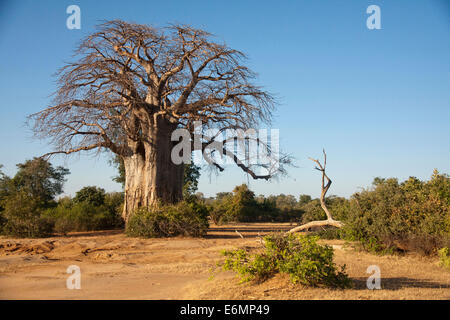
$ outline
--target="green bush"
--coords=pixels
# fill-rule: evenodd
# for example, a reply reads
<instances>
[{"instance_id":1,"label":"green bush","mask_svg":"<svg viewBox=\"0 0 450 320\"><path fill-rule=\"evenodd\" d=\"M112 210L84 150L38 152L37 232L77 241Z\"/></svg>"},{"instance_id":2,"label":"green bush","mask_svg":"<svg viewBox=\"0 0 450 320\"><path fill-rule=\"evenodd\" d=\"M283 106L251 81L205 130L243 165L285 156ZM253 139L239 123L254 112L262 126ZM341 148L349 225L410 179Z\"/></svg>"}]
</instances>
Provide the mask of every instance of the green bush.
<instances>
[{"instance_id":1,"label":"green bush","mask_svg":"<svg viewBox=\"0 0 450 320\"><path fill-rule=\"evenodd\" d=\"M110 213L112 215L117 218L118 218L118 221L115 221L119 224L116 226L123 226L123 220L121 217L123 211L124 197L124 193L122 192L110 192L106 194L104 204Z\"/></svg>"},{"instance_id":2,"label":"green bush","mask_svg":"<svg viewBox=\"0 0 450 320\"><path fill-rule=\"evenodd\" d=\"M307 201L305 198L299 208L303 211L302 220L303 224L310 222L310 221L323 220L327 218L325 213L321 206L320 199L315 199ZM333 219L345 221L348 214L350 204L348 200L344 198L331 195L325 199L326 207L333 213Z\"/></svg>"},{"instance_id":3,"label":"green bush","mask_svg":"<svg viewBox=\"0 0 450 320\"><path fill-rule=\"evenodd\" d=\"M51 234L53 226L51 220L44 217L42 217L43 207L41 201L31 197L26 193L22 191L19 191L10 196L3 202L4 208L2 214L6 222L4 222L2 233L6 235L20 237L45 237Z\"/></svg>"},{"instance_id":4,"label":"green bush","mask_svg":"<svg viewBox=\"0 0 450 320\"><path fill-rule=\"evenodd\" d=\"M345 239L345 236L341 229L333 227L324 227L324 228L313 233L315 235L319 236L319 238L324 239L330 240L335 239Z\"/></svg>"},{"instance_id":5,"label":"green bush","mask_svg":"<svg viewBox=\"0 0 450 320\"><path fill-rule=\"evenodd\" d=\"M5 225L7 221L5 217L4 216L3 210L4 212L3 208L1 211L0 209L0 234L4 233L3 232L4 225Z\"/></svg>"},{"instance_id":6,"label":"green bush","mask_svg":"<svg viewBox=\"0 0 450 320\"><path fill-rule=\"evenodd\" d=\"M180 235L185 236L201 237L205 235L209 226L208 221L208 208L202 203L198 201L192 201L188 202L184 201L174 205L160 205L154 208L139 208L130 218L126 227L126 233L128 236L149 238L160 237L171 237Z\"/></svg>"},{"instance_id":7,"label":"green bush","mask_svg":"<svg viewBox=\"0 0 450 320\"><path fill-rule=\"evenodd\" d=\"M439 174L436 170L430 180L424 182L412 177L401 183L395 178L386 179L376 178L373 184L373 188L354 194L349 202L348 213L344 220L345 224L343 231L347 239L360 241L365 249L376 252L413 251L428 255L436 253L439 248L450 245L450 178L445 174Z\"/></svg>"},{"instance_id":8,"label":"green bush","mask_svg":"<svg viewBox=\"0 0 450 320\"><path fill-rule=\"evenodd\" d=\"M7 235L21 237L45 237L51 234L53 225L53 221L42 215L46 210L56 205L54 199L58 194L62 193L65 177L70 171L62 167L53 167L51 163L40 158L35 158L21 164L17 164L18 170L13 178L8 177L0 171L0 222L1 232Z\"/></svg>"},{"instance_id":9,"label":"green bush","mask_svg":"<svg viewBox=\"0 0 450 320\"><path fill-rule=\"evenodd\" d=\"M210 211L210 217L215 224L218 225L225 224L231 222L237 221L237 216L229 207L230 200L227 198L225 199L217 200L211 208Z\"/></svg>"},{"instance_id":10,"label":"green bush","mask_svg":"<svg viewBox=\"0 0 450 320\"><path fill-rule=\"evenodd\" d=\"M229 216L233 215L237 221L244 222L250 222L259 221L258 217L260 213L258 205L256 201L254 193L250 190L246 184L238 186L233 190L233 196L230 200L229 207Z\"/></svg>"},{"instance_id":11,"label":"green bush","mask_svg":"<svg viewBox=\"0 0 450 320\"><path fill-rule=\"evenodd\" d=\"M17 165L18 170L13 179L0 172L0 230L3 234L22 237L40 237L49 236L54 231L65 234L70 231L85 231L114 228L123 226L123 221L120 214L123 201L123 193L106 193L103 189L96 187L86 187L78 191L74 199L67 197L61 198L56 202L55 197L62 193L66 175L69 174L69 170L62 167L53 167L51 163L40 158L36 158Z\"/></svg>"},{"instance_id":12,"label":"green bush","mask_svg":"<svg viewBox=\"0 0 450 320\"><path fill-rule=\"evenodd\" d=\"M123 201L123 193L116 192L112 193L104 193L103 189L92 187L86 187L78 191L74 199L67 197L60 198L56 206L45 211L44 216L53 221L55 232L64 234L75 231L87 231L113 229L123 226L123 220L121 217L121 212Z\"/></svg>"},{"instance_id":13,"label":"green bush","mask_svg":"<svg viewBox=\"0 0 450 320\"><path fill-rule=\"evenodd\" d=\"M222 224L232 222L271 222L300 221L301 217L303 211L297 208L297 202L295 197L283 194L266 198L263 195L256 198L254 193L250 190L246 184L234 187L233 193L222 192L217 194L216 199L211 203L212 207L210 216L215 224Z\"/></svg>"},{"instance_id":14,"label":"green bush","mask_svg":"<svg viewBox=\"0 0 450 320\"><path fill-rule=\"evenodd\" d=\"M225 260L222 264L218 264L225 270L231 270L239 274L241 278L241 283L254 280L258 282L264 281L278 272L278 266L275 258L264 253L252 255L247 251L243 249L239 249L232 251L225 250L220 253L225 256Z\"/></svg>"},{"instance_id":15,"label":"green bush","mask_svg":"<svg viewBox=\"0 0 450 320\"><path fill-rule=\"evenodd\" d=\"M328 239L338 238L354 241L358 241L365 250L378 253L388 253L412 251L425 255L431 255L436 254L439 248L450 246L450 179L448 175L439 173L435 170L431 178L427 181L422 181L416 178L412 177L403 182L399 182L396 178L375 178L372 187L356 193L349 199L331 196L326 199L327 206L335 219L344 222L344 229L327 228L315 231L321 238ZM303 195L299 202L301 211L303 209L302 223L327 218L318 199L311 199Z\"/></svg>"},{"instance_id":16,"label":"green bush","mask_svg":"<svg viewBox=\"0 0 450 320\"><path fill-rule=\"evenodd\" d=\"M65 198L59 200L57 207L46 210L45 216L54 222L54 232L65 234L68 232L79 231L87 231L111 229L117 228L123 226L123 221L120 214L120 206L119 197L115 195L106 195L104 204L98 205L89 201L75 202Z\"/></svg>"},{"instance_id":17,"label":"green bush","mask_svg":"<svg viewBox=\"0 0 450 320\"><path fill-rule=\"evenodd\" d=\"M281 234L268 236L264 238L265 247L263 252L252 254L247 250L240 249L233 251L222 251L222 254L226 257L224 262L219 265L225 270L231 270L237 272L241 278L241 282L253 280L258 281L263 281L277 273L284 273L289 275L291 280L294 284L299 283L308 286L323 286L339 288L347 288L351 286L351 281L345 273L345 264L339 271L333 261L333 250L330 246L317 244L318 237L305 236L291 234L287 235Z\"/></svg>"},{"instance_id":18,"label":"green bush","mask_svg":"<svg viewBox=\"0 0 450 320\"><path fill-rule=\"evenodd\" d=\"M440 262L441 266L446 267L444 268L450 269L450 251L449 247L443 247L445 248L441 248L438 252L438 254L440 258Z\"/></svg>"}]
</instances>

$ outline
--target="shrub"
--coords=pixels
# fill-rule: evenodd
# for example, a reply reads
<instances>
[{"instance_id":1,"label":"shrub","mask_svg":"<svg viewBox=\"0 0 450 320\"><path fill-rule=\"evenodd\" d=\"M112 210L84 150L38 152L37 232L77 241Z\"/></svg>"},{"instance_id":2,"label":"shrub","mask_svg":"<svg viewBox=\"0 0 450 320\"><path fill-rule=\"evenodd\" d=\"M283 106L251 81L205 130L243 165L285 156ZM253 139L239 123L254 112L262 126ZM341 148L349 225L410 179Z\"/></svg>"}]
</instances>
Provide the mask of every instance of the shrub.
<instances>
[{"instance_id":1,"label":"shrub","mask_svg":"<svg viewBox=\"0 0 450 320\"><path fill-rule=\"evenodd\" d=\"M303 212L302 219L303 224L310 222L310 221L323 220L327 218L325 213L321 206L320 199L315 199L307 201L304 198L300 207ZM345 220L348 213L349 208L350 204L348 200L344 198L331 195L324 200L326 204L328 209L332 212L334 219L339 220Z\"/></svg>"},{"instance_id":2,"label":"shrub","mask_svg":"<svg viewBox=\"0 0 450 320\"><path fill-rule=\"evenodd\" d=\"M17 165L18 170L13 178L8 177L0 171L0 224L1 232L10 236L25 237L42 237L50 235L53 227L53 222L46 217L42 215L44 211L56 205L54 197L61 193L66 175L69 174L69 170L62 167L53 167L51 163L40 158L35 158L24 163Z\"/></svg>"},{"instance_id":3,"label":"shrub","mask_svg":"<svg viewBox=\"0 0 450 320\"><path fill-rule=\"evenodd\" d=\"M185 236L201 237L205 235L209 226L207 218L208 216L208 209L204 204L198 201L192 201L188 202L184 201L174 205L160 205L154 208L139 208L130 218L126 227L126 233L128 236L149 238L158 237L171 237L180 235Z\"/></svg>"},{"instance_id":4,"label":"shrub","mask_svg":"<svg viewBox=\"0 0 450 320\"><path fill-rule=\"evenodd\" d=\"M342 230L334 227L324 227L324 228L314 233L322 239L327 239L329 240L334 239L343 239L344 237Z\"/></svg>"},{"instance_id":5,"label":"shrub","mask_svg":"<svg viewBox=\"0 0 450 320\"><path fill-rule=\"evenodd\" d=\"M118 225L119 226L123 226L123 221L121 217L123 211L124 197L124 193L122 192L111 192L106 194L104 204L110 213L115 216L119 218Z\"/></svg>"},{"instance_id":6,"label":"shrub","mask_svg":"<svg viewBox=\"0 0 450 320\"><path fill-rule=\"evenodd\" d=\"M119 213L115 211L112 211L104 205L100 206L95 206L89 203L83 202L85 203L76 203L69 207L58 206L57 208L51 210L51 212L47 215L53 219L55 226L55 232L63 233L64 234L71 231L88 231L110 229L120 227L122 224L122 220Z\"/></svg>"},{"instance_id":7,"label":"shrub","mask_svg":"<svg viewBox=\"0 0 450 320\"><path fill-rule=\"evenodd\" d=\"M444 268L450 269L450 251L449 247L443 247L445 248L441 248L438 252L438 254L440 258L440 262L441 266L446 267Z\"/></svg>"},{"instance_id":8,"label":"shrub","mask_svg":"<svg viewBox=\"0 0 450 320\"><path fill-rule=\"evenodd\" d=\"M75 201L68 198L61 198L58 202L57 206L46 211L45 216L54 222L54 232L65 234L72 231L88 231L110 229L120 227L124 224L120 214L121 205L123 201L123 195L119 193L104 194L103 203L99 205L97 201L90 201L97 198L87 197L84 202L79 199Z\"/></svg>"},{"instance_id":9,"label":"shrub","mask_svg":"<svg viewBox=\"0 0 450 320\"><path fill-rule=\"evenodd\" d=\"M412 177L401 183L395 178L386 179L376 178L372 188L353 195L349 207L343 231L347 239L360 241L365 249L376 252L413 251L428 255L435 254L440 247L447 246L450 241L450 178L445 174L440 174L435 170L430 180L424 182Z\"/></svg>"},{"instance_id":10,"label":"shrub","mask_svg":"<svg viewBox=\"0 0 450 320\"><path fill-rule=\"evenodd\" d=\"M87 203L72 203L68 206L60 205L47 211L45 215L54 221L54 231L56 232L65 234L71 231L90 231L100 229L95 218L97 215L102 213L103 209Z\"/></svg>"},{"instance_id":11,"label":"shrub","mask_svg":"<svg viewBox=\"0 0 450 320\"><path fill-rule=\"evenodd\" d=\"M248 186L245 184L239 186L237 185L233 191L233 196L230 200L229 207L230 216L233 215L235 216L237 221L243 222L247 222L258 221L259 208L254 195L253 191L249 190Z\"/></svg>"},{"instance_id":12,"label":"shrub","mask_svg":"<svg viewBox=\"0 0 450 320\"><path fill-rule=\"evenodd\" d=\"M218 264L225 270L231 270L239 274L241 278L241 283L244 282L254 280L258 282L261 282L269 278L278 272L277 260L265 253L252 255L247 251L243 249L238 249L233 251L225 250L220 253L225 256L225 260L222 264Z\"/></svg>"},{"instance_id":13,"label":"shrub","mask_svg":"<svg viewBox=\"0 0 450 320\"><path fill-rule=\"evenodd\" d=\"M4 216L3 210L0 210L0 234L4 233L3 232L3 228L7 221L5 217Z\"/></svg>"},{"instance_id":14,"label":"shrub","mask_svg":"<svg viewBox=\"0 0 450 320\"><path fill-rule=\"evenodd\" d=\"M326 215L324 211L321 207L320 200L318 199L314 199L307 203L302 205L301 207L304 212L302 216L301 223L303 224L307 223L311 221L322 220L326 219ZM330 210L331 212L331 207Z\"/></svg>"},{"instance_id":15,"label":"shrub","mask_svg":"<svg viewBox=\"0 0 450 320\"><path fill-rule=\"evenodd\" d=\"M214 204L210 210L210 217L215 224L219 225L235 221L237 220L236 215L229 207L229 203L230 203L228 198L225 199L217 200Z\"/></svg>"},{"instance_id":16,"label":"shrub","mask_svg":"<svg viewBox=\"0 0 450 320\"><path fill-rule=\"evenodd\" d=\"M51 220L41 216L43 209L42 203L38 200L31 197L24 192L19 191L4 200L4 210L2 214L5 220L2 232L7 235L19 237L42 237L49 236L52 231L52 224Z\"/></svg>"},{"instance_id":17,"label":"shrub","mask_svg":"<svg viewBox=\"0 0 450 320\"><path fill-rule=\"evenodd\" d=\"M277 196L271 196L267 198L261 195L257 199L253 192L249 189L247 185L243 184L234 188L233 193L218 193L215 201L212 202L212 207L210 215L211 219L217 224L221 224L231 222L270 222L299 221L303 211L297 208L297 204L296 199L292 196L282 194Z\"/></svg>"},{"instance_id":18,"label":"shrub","mask_svg":"<svg viewBox=\"0 0 450 320\"><path fill-rule=\"evenodd\" d=\"M290 235L279 234L264 237L265 245L264 252L253 254L246 250L240 249L233 251L222 251L222 254L226 257L224 262L220 264L224 270L231 270L237 272L241 278L241 282L253 280L258 281L263 281L277 273L285 273L289 275L293 284L298 283L309 286L323 286L339 288L347 288L351 286L351 281L345 273L345 264L339 271L333 261L333 250L330 246L317 244L318 237L289 234Z\"/></svg>"},{"instance_id":19,"label":"shrub","mask_svg":"<svg viewBox=\"0 0 450 320\"><path fill-rule=\"evenodd\" d=\"M226 210L224 210L220 207L217 205L215 205L211 207L210 212L210 217L214 224L219 225L221 225L227 222L226 215Z\"/></svg>"}]
</instances>

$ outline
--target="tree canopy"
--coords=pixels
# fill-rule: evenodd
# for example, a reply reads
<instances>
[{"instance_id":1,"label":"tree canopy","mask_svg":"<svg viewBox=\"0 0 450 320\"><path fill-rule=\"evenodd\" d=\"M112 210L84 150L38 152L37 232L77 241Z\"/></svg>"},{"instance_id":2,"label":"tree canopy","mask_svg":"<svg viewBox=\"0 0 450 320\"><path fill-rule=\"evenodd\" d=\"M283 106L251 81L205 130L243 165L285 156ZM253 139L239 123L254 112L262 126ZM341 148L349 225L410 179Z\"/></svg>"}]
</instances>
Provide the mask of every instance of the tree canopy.
<instances>
[{"instance_id":1,"label":"tree canopy","mask_svg":"<svg viewBox=\"0 0 450 320\"><path fill-rule=\"evenodd\" d=\"M61 166L53 167L51 163L41 158L35 158L32 160L28 160L25 162L17 165L18 171L12 179L5 176L2 179L2 192L8 193L17 192L23 192L32 197L40 201L47 202L54 199L55 197L63 192L63 186L66 179L64 177L70 173L68 169Z\"/></svg>"},{"instance_id":2,"label":"tree canopy","mask_svg":"<svg viewBox=\"0 0 450 320\"><path fill-rule=\"evenodd\" d=\"M255 73L243 64L246 59L245 54L215 41L209 32L184 25L173 25L161 28L115 20L97 26L98 31L86 37L75 52L80 60L68 64L58 71L58 88L52 106L32 116L35 131L40 137L51 138L57 149L54 153L69 153L106 148L121 156L128 156L138 151L142 141L151 141L154 133L150 129L156 126L159 119L164 119L174 125L193 130L193 121L200 121L206 127L253 129L262 121L269 123L274 105L274 100L271 94L254 84ZM255 178L260 178L229 149L227 155L233 158L243 169ZM203 151L211 142L209 137L203 137L200 147Z\"/></svg>"}]
</instances>

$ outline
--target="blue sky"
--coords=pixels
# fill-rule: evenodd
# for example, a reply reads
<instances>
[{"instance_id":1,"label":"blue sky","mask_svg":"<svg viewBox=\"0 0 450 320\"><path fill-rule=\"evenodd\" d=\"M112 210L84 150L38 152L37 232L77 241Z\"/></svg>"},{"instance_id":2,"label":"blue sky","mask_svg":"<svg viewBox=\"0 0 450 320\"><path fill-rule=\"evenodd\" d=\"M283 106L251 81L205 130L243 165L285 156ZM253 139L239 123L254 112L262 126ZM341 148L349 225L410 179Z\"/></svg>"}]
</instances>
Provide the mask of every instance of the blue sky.
<instances>
[{"instance_id":1,"label":"blue sky","mask_svg":"<svg viewBox=\"0 0 450 320\"><path fill-rule=\"evenodd\" d=\"M237 184L248 182L256 194L308 194L319 196L321 179L308 157L320 157L322 148L328 152L328 174L334 182L329 193L346 196L369 184L376 176L406 178L412 175L426 180L434 168L450 173L450 1L411 0L260 1L74 1L68 1L0 1L0 162L9 175L15 174L15 164L50 151L51 147L44 141L36 141L25 124L26 116L42 109L50 103L49 96L55 89L53 73L70 59L76 44L102 20L117 19L161 26L174 22L189 24L208 30L230 46L248 54L250 67L259 74L257 82L281 98L272 127L280 130L280 146L295 157L297 167L289 169L289 176L277 182L253 181L237 169L229 168L219 176L202 175L199 190L209 196L221 191L229 191ZM109 191L121 189L111 178L116 171L108 165L107 155L95 158L82 155L68 158L52 158L54 164L67 166L71 171L65 190L69 195L87 185L98 185ZM76 3L81 9L81 30L66 29L66 7ZM366 26L366 8L373 3L381 8L381 30L369 30Z\"/></svg>"}]
</instances>

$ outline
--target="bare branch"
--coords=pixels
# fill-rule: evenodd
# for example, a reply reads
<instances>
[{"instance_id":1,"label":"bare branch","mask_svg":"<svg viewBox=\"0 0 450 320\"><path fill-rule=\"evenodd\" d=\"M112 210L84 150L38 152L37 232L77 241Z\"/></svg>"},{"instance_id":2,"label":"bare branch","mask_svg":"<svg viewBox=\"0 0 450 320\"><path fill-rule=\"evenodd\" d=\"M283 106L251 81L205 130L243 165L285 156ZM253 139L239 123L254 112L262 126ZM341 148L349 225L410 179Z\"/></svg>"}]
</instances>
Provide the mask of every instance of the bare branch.
<instances>
[{"instance_id":1,"label":"bare branch","mask_svg":"<svg viewBox=\"0 0 450 320\"><path fill-rule=\"evenodd\" d=\"M322 180L320 202L322 208L326 214L327 218L326 220L314 221L296 227L288 231L288 233L298 232L301 231L306 230L313 227L326 226L332 226L340 228L344 225L341 221L334 220L325 203L325 198L326 194L330 187L332 182L330 178L326 175L326 166L327 156L325 150L323 149L324 158L324 162L323 167L319 160L311 158L310 159L318 165L315 169L322 172ZM325 178L328 181L325 185Z\"/></svg>"},{"instance_id":2,"label":"bare branch","mask_svg":"<svg viewBox=\"0 0 450 320\"><path fill-rule=\"evenodd\" d=\"M145 147L154 144L155 136L162 124L171 130L182 127L192 131L192 121L202 121L205 126L211 128L237 127L245 129L255 127L262 122L269 123L275 100L272 95L254 84L255 73L243 64L246 58L244 54L214 40L210 33L184 25L174 25L164 28L159 28L116 20L106 22L98 26L96 32L86 37L75 52L79 59L66 65L58 71L57 87L51 107L30 116L34 131L39 138L49 138L56 150L53 154L68 154L96 147L106 149L122 157L128 157L139 152L144 153ZM270 171L267 175L258 175L245 163L227 151L226 155L232 158L236 165L256 179L267 179L275 173Z\"/></svg>"}]
</instances>

